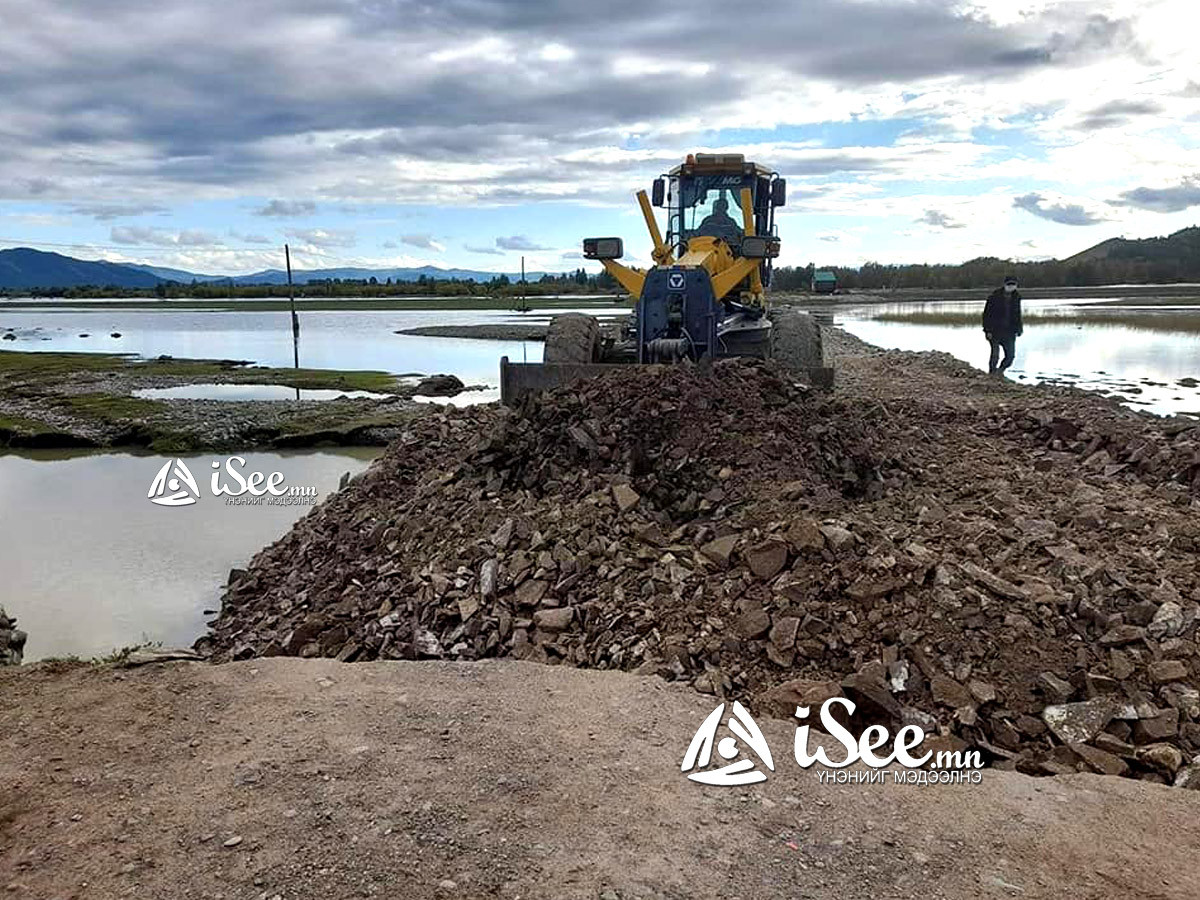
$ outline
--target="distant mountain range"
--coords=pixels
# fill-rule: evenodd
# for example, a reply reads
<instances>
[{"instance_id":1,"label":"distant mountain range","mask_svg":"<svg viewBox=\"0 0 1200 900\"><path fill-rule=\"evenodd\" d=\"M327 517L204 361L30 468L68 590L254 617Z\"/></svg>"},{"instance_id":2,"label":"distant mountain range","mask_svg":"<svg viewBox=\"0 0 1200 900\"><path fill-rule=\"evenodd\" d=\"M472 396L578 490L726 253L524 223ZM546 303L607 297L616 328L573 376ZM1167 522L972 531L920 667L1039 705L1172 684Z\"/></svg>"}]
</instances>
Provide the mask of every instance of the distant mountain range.
<instances>
[{"instance_id":1,"label":"distant mountain range","mask_svg":"<svg viewBox=\"0 0 1200 900\"><path fill-rule=\"evenodd\" d=\"M286 272L275 269L239 276L200 274L169 268L76 259L56 253L20 248L0 251L0 289L56 289L88 286L139 289L151 289L162 282L173 281L181 283L227 281L240 285L278 285L287 283ZM1092 265L1113 283L1135 279L1153 283L1200 279L1200 228L1191 227L1166 237L1139 239L1113 238L1060 262L1067 264ZM423 266L411 268L368 269L364 268L339 268L292 271L297 284L332 279L410 282L426 277L488 282L502 273ZM543 272L530 272L525 275L531 282L541 278ZM503 273L513 280L520 278L517 273ZM1040 265L1058 264L1054 260Z\"/></svg>"},{"instance_id":2,"label":"distant mountain range","mask_svg":"<svg viewBox=\"0 0 1200 900\"><path fill-rule=\"evenodd\" d=\"M1112 238L1065 260L1068 263L1107 260L1154 263L1171 262L1190 263L1193 268L1200 262L1200 227L1189 227L1166 237L1139 239Z\"/></svg>"},{"instance_id":3,"label":"distant mountain range","mask_svg":"<svg viewBox=\"0 0 1200 900\"><path fill-rule=\"evenodd\" d=\"M248 275L233 276L191 273L183 270L126 263L81 260L55 253L25 248L0 250L0 289L56 289L88 286L151 289L160 283L173 281L178 283L229 281L242 285L270 285L287 284L286 271L272 269ZM293 281L299 284L329 279L364 280L415 282L422 276L443 279L490 281L502 273L462 269L445 269L433 266L408 268L371 269L361 268L339 268L315 270L293 270ZM526 277L530 281L542 278L543 272L527 272ZM521 276L515 273L503 273L515 281Z\"/></svg>"},{"instance_id":4,"label":"distant mountain range","mask_svg":"<svg viewBox=\"0 0 1200 900\"><path fill-rule=\"evenodd\" d=\"M133 266L102 261L83 261L55 253L44 252L26 248L0 251L0 288L41 288L74 287L89 285L104 286L108 285L131 288L153 288L163 279L152 273Z\"/></svg>"}]
</instances>

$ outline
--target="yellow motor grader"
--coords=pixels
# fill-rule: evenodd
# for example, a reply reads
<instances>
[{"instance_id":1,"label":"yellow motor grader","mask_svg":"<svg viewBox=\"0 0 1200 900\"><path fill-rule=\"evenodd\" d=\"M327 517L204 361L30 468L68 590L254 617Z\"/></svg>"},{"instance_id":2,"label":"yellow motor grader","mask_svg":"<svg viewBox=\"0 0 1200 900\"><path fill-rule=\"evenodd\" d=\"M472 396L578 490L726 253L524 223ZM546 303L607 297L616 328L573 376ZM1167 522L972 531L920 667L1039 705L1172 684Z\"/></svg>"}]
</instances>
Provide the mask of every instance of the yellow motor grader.
<instances>
[{"instance_id":1,"label":"yellow motor grader","mask_svg":"<svg viewBox=\"0 0 1200 900\"><path fill-rule=\"evenodd\" d=\"M643 190L636 195L652 242L652 267L642 270L619 263L625 249L620 237L587 238L583 242L584 257L598 261L629 294L635 309L621 335L605 335L597 318L582 314L565 314L551 318L542 364L501 363L501 394L506 403L515 401L520 395L597 374L613 363L665 363L733 356L774 357L821 387L832 384L832 370L824 366L819 327L811 317L791 309L769 310L765 293L780 246L774 212L786 203L786 182L777 173L738 154L695 154L654 181L651 196ZM668 210L665 238L654 213L656 207Z\"/></svg>"}]
</instances>

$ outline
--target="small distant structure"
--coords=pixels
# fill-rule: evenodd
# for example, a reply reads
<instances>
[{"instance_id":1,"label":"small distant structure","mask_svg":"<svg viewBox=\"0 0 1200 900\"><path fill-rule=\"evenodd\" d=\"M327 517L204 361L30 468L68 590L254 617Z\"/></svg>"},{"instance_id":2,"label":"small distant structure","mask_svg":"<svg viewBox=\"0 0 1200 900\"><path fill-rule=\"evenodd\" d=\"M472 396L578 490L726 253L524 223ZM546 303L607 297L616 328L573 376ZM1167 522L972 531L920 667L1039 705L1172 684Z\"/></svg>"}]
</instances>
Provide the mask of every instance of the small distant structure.
<instances>
[{"instance_id":1,"label":"small distant structure","mask_svg":"<svg viewBox=\"0 0 1200 900\"><path fill-rule=\"evenodd\" d=\"M836 292L837 288L837 280L836 276L833 272L826 270L818 270L813 273L811 284L811 289L812 293L832 294Z\"/></svg>"}]
</instances>

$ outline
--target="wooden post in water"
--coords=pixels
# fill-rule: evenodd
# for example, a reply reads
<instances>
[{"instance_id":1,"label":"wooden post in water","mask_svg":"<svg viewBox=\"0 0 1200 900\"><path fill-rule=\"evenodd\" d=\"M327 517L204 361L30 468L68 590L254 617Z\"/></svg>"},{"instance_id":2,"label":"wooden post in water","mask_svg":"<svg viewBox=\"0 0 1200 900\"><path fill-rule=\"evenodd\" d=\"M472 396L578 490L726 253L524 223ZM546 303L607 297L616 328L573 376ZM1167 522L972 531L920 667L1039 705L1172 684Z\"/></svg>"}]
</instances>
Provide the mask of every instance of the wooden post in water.
<instances>
[{"instance_id":1,"label":"wooden post in water","mask_svg":"<svg viewBox=\"0 0 1200 900\"><path fill-rule=\"evenodd\" d=\"M289 292L290 310L293 338L294 362L294 368L299 370L298 347L300 332L299 322L296 310L289 245L285 243L285 259ZM296 399L300 400L300 387L296 385Z\"/></svg>"}]
</instances>

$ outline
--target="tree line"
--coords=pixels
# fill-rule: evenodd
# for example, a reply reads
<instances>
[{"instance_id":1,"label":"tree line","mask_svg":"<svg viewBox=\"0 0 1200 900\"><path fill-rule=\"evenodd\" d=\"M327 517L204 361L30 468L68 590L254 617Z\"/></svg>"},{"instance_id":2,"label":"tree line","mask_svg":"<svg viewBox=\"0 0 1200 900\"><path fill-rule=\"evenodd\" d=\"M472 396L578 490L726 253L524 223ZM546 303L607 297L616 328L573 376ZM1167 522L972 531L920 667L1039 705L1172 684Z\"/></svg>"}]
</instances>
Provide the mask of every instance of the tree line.
<instances>
[{"instance_id":1,"label":"tree line","mask_svg":"<svg viewBox=\"0 0 1200 900\"><path fill-rule=\"evenodd\" d=\"M1024 287L1090 287L1115 284L1166 284L1200 281L1200 228L1189 228L1168 237L1131 241L1114 240L1070 259L1020 262L984 256L961 264L884 264L869 262L857 268L834 266L777 267L770 282L774 291L808 291L816 267L835 272L839 289L885 290L904 289L963 289L996 286L1008 275L1015 275ZM328 279L295 285L297 297L453 297L474 296L505 297L620 293L619 284L606 272L591 274L580 268L562 274L546 274L525 283L500 274L487 281L421 276L414 281L363 279ZM277 298L289 296L288 285L243 285L233 278L219 281L182 283L165 281L150 289L91 286L31 291L2 290L0 296L85 297L141 297L166 299Z\"/></svg>"},{"instance_id":2,"label":"tree line","mask_svg":"<svg viewBox=\"0 0 1200 900\"><path fill-rule=\"evenodd\" d=\"M1192 227L1166 237L1132 240L1117 239L1065 260L1018 262L991 257L978 258L958 265L933 265L925 264L891 265L869 262L860 267L784 267L776 269L772 282L773 289L784 291L809 289L814 268L835 272L839 288L872 290L981 288L998 285L1007 275L1014 275L1026 287L1090 287L1119 284L1166 284L1200 282L1200 228Z\"/></svg>"},{"instance_id":3,"label":"tree line","mask_svg":"<svg viewBox=\"0 0 1200 900\"><path fill-rule=\"evenodd\" d=\"M524 282L502 274L484 282L454 278L439 278L423 275L414 280L346 279L309 280L290 289L287 284L241 284L234 278L215 281L161 282L151 289L93 285L58 288L0 290L0 296L26 296L67 299L101 298L190 299L218 300L236 297L242 299L287 298L292 290L298 298L423 297L454 297L477 296L491 297L548 296L564 294L616 294L619 285L608 273L590 274L581 268L572 272L545 275Z\"/></svg>"}]
</instances>

